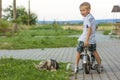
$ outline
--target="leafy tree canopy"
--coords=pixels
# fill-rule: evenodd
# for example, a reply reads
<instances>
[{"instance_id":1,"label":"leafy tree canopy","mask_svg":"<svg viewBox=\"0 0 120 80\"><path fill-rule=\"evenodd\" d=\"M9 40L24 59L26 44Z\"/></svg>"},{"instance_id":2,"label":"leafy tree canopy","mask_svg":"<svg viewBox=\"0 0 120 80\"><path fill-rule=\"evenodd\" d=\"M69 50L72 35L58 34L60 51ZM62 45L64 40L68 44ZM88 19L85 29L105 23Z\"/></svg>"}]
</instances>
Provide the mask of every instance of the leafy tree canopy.
<instances>
[{"instance_id":1,"label":"leafy tree canopy","mask_svg":"<svg viewBox=\"0 0 120 80\"><path fill-rule=\"evenodd\" d=\"M17 13L16 11L16 22L19 24L28 24L28 13L26 9L22 6L18 6L16 9ZM13 8L10 4L7 8L3 9L3 10L5 14L3 15L3 19L10 21L13 21L14 23L13 18ZM30 23L29 21L30 25L36 24L37 20L37 15L34 13L30 13L29 19Z\"/></svg>"}]
</instances>

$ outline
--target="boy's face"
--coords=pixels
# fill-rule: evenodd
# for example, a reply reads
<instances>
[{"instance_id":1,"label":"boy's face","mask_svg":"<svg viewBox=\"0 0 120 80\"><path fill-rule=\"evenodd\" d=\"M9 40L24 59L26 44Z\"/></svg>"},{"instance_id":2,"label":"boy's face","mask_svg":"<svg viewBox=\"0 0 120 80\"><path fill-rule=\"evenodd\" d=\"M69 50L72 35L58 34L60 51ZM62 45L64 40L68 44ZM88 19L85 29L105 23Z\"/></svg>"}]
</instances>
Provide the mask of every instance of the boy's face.
<instances>
[{"instance_id":1,"label":"boy's face","mask_svg":"<svg viewBox=\"0 0 120 80\"><path fill-rule=\"evenodd\" d=\"M90 13L90 9L87 9L86 6L82 6L81 5L80 10L81 15L85 17L86 16L88 16L86 15Z\"/></svg>"}]
</instances>

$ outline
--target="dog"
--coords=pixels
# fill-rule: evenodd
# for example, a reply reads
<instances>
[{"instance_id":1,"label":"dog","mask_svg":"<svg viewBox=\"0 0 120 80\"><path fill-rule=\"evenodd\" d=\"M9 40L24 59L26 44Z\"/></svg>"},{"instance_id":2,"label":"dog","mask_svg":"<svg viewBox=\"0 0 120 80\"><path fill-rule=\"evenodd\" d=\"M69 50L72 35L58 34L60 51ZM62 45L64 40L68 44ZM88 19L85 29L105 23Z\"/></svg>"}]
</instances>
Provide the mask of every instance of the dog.
<instances>
[{"instance_id":1,"label":"dog","mask_svg":"<svg viewBox=\"0 0 120 80\"><path fill-rule=\"evenodd\" d=\"M59 67L59 65L57 61L52 59L48 60L42 61L37 65L38 64L34 64L35 68L39 70L43 70L56 71Z\"/></svg>"}]
</instances>

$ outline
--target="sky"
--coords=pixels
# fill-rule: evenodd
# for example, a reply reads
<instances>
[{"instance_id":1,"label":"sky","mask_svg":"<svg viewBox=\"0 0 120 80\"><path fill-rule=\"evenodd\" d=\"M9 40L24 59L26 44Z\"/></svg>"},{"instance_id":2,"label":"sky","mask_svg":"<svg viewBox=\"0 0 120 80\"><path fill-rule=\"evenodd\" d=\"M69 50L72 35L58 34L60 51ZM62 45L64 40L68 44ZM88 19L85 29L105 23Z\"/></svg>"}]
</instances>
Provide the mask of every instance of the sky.
<instances>
[{"instance_id":1,"label":"sky","mask_svg":"<svg viewBox=\"0 0 120 80\"><path fill-rule=\"evenodd\" d=\"M120 13L111 13L111 11L114 5L119 5L120 7L120 0L30 0L31 8L31 12L35 13L38 17L38 20L58 20L56 21L65 20L82 20L83 18L80 13L79 9L79 5L83 2L89 2L91 5L91 13L95 18L96 19L109 19L116 18L118 17ZM28 11L28 0L16 0L17 6L24 6ZM3 8L9 7L7 6L12 5L13 1L14 0L2 0L3 4L2 5Z\"/></svg>"}]
</instances>

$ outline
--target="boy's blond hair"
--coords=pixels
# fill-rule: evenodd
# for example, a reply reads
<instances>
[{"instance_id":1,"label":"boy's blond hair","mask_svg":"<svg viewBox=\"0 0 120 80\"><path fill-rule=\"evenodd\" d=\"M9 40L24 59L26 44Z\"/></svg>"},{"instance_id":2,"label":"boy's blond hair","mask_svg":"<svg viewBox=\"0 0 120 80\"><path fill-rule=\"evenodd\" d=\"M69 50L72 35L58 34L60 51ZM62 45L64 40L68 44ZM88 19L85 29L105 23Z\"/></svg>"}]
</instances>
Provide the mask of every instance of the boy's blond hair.
<instances>
[{"instance_id":1,"label":"boy's blond hair","mask_svg":"<svg viewBox=\"0 0 120 80\"><path fill-rule=\"evenodd\" d=\"M87 9L91 9L91 7L90 3L87 2L83 2L79 7L80 8L83 6L87 7L85 8Z\"/></svg>"}]
</instances>

